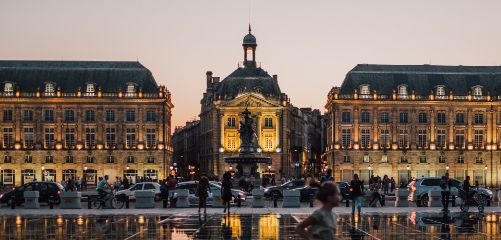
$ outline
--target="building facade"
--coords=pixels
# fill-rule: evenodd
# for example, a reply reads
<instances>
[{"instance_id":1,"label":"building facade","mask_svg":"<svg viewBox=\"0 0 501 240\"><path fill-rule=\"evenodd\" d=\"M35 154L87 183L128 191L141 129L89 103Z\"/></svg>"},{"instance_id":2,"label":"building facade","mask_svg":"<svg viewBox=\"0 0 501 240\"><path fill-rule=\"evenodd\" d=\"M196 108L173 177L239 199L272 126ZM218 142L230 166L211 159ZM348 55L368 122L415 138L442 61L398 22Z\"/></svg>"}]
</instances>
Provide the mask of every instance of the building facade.
<instances>
[{"instance_id":1,"label":"building facade","mask_svg":"<svg viewBox=\"0 0 501 240\"><path fill-rule=\"evenodd\" d=\"M173 147L174 150L173 155L173 160L178 170L177 174L184 176L188 176L195 177L196 169L200 169L199 160L199 151L200 145L199 138L200 134L199 133L200 121L196 120L187 122L184 127L176 127L172 137Z\"/></svg>"},{"instance_id":2,"label":"building facade","mask_svg":"<svg viewBox=\"0 0 501 240\"><path fill-rule=\"evenodd\" d=\"M315 119L292 105L287 95L280 90L277 75L270 76L265 70L261 68L256 60L257 41L250 31L243 39L244 60L235 71L221 81L219 77L214 77L211 71L206 72L206 90L201 101L200 123L198 123L199 145L197 170L205 174L220 176L226 171L237 168L224 162L224 158L239 155L240 141L239 131L241 114L246 108L251 112L254 122L255 135L254 140L258 154L272 158L272 165L260 164L258 171L263 174L277 175L277 177L298 175L306 171L309 166L308 150L312 155L308 134L304 135L310 128L308 124L311 119ZM320 114L310 109L311 115ZM185 131L180 129L179 133Z\"/></svg>"},{"instance_id":3,"label":"building facade","mask_svg":"<svg viewBox=\"0 0 501 240\"><path fill-rule=\"evenodd\" d=\"M169 91L163 86L158 86L150 71L138 62L32 61L0 61L0 81L1 87L0 100L1 114L0 133L1 149L0 154L1 182L5 185L18 185L35 180L52 181L59 181L71 178L86 178L89 185L96 184L98 176L109 175L112 182L118 177L128 177L133 183L138 175L156 180L165 176L172 161L172 147L170 137L172 103Z\"/></svg>"},{"instance_id":4,"label":"building facade","mask_svg":"<svg viewBox=\"0 0 501 240\"><path fill-rule=\"evenodd\" d=\"M364 64L357 66L348 73L341 87L333 87L329 94L326 108L328 112L326 161L333 167L336 180L351 181L353 173L358 173L366 182L370 175L388 176L394 177L397 182L406 182L411 177L441 176L448 172L450 176L460 180L470 175L473 185L477 180L480 185L498 186L501 181L501 153L498 149L501 145L501 67L480 67L417 65L413 66L381 65L370 65Z\"/></svg>"}]
</instances>

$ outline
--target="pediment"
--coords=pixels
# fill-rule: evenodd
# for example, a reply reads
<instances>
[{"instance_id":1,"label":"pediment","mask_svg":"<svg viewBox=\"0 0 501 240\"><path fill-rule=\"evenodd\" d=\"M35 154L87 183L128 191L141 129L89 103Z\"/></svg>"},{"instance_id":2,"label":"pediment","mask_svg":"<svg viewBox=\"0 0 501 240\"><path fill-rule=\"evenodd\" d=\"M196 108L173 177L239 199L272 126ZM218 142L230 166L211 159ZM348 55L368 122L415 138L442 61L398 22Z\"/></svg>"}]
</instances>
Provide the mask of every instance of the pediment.
<instances>
[{"instance_id":1,"label":"pediment","mask_svg":"<svg viewBox=\"0 0 501 240\"><path fill-rule=\"evenodd\" d=\"M221 105L228 107L277 107L281 107L280 103L275 100L268 100L261 96L252 93L248 93L236 97L236 98L227 102Z\"/></svg>"}]
</instances>

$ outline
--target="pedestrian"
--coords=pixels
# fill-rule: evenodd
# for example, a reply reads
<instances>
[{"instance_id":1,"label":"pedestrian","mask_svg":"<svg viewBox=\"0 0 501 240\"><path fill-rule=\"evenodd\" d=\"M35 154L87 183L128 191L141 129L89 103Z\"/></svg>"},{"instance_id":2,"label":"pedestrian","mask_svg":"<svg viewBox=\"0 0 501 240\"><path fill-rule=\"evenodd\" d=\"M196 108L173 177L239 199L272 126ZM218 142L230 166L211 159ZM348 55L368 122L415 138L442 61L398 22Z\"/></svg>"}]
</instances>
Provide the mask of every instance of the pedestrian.
<instances>
[{"instance_id":1,"label":"pedestrian","mask_svg":"<svg viewBox=\"0 0 501 240\"><path fill-rule=\"evenodd\" d=\"M160 185L160 189L162 200L167 200L168 203L169 195L169 190L167 184L167 179L163 179L165 180L161 181Z\"/></svg>"},{"instance_id":2,"label":"pedestrian","mask_svg":"<svg viewBox=\"0 0 501 240\"><path fill-rule=\"evenodd\" d=\"M77 177L77 178L75 182L75 186L77 190L77 191L81 191L81 181L80 177Z\"/></svg>"},{"instance_id":3,"label":"pedestrian","mask_svg":"<svg viewBox=\"0 0 501 240\"><path fill-rule=\"evenodd\" d=\"M387 175L384 175L382 182L383 186L384 195L388 195L389 193L390 181Z\"/></svg>"},{"instance_id":4,"label":"pedestrian","mask_svg":"<svg viewBox=\"0 0 501 240\"><path fill-rule=\"evenodd\" d=\"M177 181L173 175L169 175L168 179L167 186L168 187L170 196L169 195L170 201L170 206L173 207L175 206L174 195L175 189L177 185Z\"/></svg>"},{"instance_id":5,"label":"pedestrian","mask_svg":"<svg viewBox=\"0 0 501 240\"><path fill-rule=\"evenodd\" d=\"M82 178L81 183L82 186L82 190L85 190L86 192L87 188L87 180L84 176L84 178Z\"/></svg>"},{"instance_id":6,"label":"pedestrian","mask_svg":"<svg viewBox=\"0 0 501 240\"><path fill-rule=\"evenodd\" d=\"M231 189L232 188L231 173L229 172L225 172L223 175L223 179L222 184L221 193L223 201L224 209L224 214L226 211L227 208L228 210L228 214L230 214L230 203L232 198L232 194Z\"/></svg>"},{"instance_id":7,"label":"pedestrian","mask_svg":"<svg viewBox=\"0 0 501 240\"><path fill-rule=\"evenodd\" d=\"M363 184L359 179L358 174L353 174L353 179L350 184L351 195L353 200L352 209L352 215L356 214L355 213L355 209L356 207L358 211L358 215L360 215L361 211L363 196L364 192L362 183Z\"/></svg>"},{"instance_id":8,"label":"pedestrian","mask_svg":"<svg viewBox=\"0 0 501 240\"><path fill-rule=\"evenodd\" d=\"M130 185L128 178L124 176L123 183L122 182L123 188L123 189L127 189L131 186Z\"/></svg>"},{"instance_id":9,"label":"pedestrian","mask_svg":"<svg viewBox=\"0 0 501 240\"><path fill-rule=\"evenodd\" d=\"M207 177L203 175L198 183L197 194L199 198L199 207L198 211L199 215L201 212L201 208L204 208L204 214L206 214L206 208L208 195L209 187L209 181Z\"/></svg>"},{"instance_id":10,"label":"pedestrian","mask_svg":"<svg viewBox=\"0 0 501 240\"><path fill-rule=\"evenodd\" d=\"M328 169L325 174L326 175L323 175L321 179L321 183L328 181L332 181L332 169Z\"/></svg>"},{"instance_id":11,"label":"pedestrian","mask_svg":"<svg viewBox=\"0 0 501 240\"><path fill-rule=\"evenodd\" d=\"M73 179L70 177L67 181L65 190L68 191L72 191L76 190L73 188L75 188Z\"/></svg>"},{"instance_id":12,"label":"pedestrian","mask_svg":"<svg viewBox=\"0 0 501 240\"><path fill-rule=\"evenodd\" d=\"M390 182L390 188L392 195L394 193L395 187L395 181L393 177L391 177Z\"/></svg>"},{"instance_id":13,"label":"pedestrian","mask_svg":"<svg viewBox=\"0 0 501 240\"><path fill-rule=\"evenodd\" d=\"M381 186L379 183L375 183L373 187L372 198L368 206L373 206L373 202L374 204L377 200L380 204L382 208L385 205L384 196L381 196L380 192Z\"/></svg>"},{"instance_id":14,"label":"pedestrian","mask_svg":"<svg viewBox=\"0 0 501 240\"><path fill-rule=\"evenodd\" d=\"M271 186L275 186L276 185L276 181L275 176L274 174L271 179Z\"/></svg>"},{"instance_id":15,"label":"pedestrian","mask_svg":"<svg viewBox=\"0 0 501 240\"><path fill-rule=\"evenodd\" d=\"M338 206L342 200L342 196L339 188L337 184L331 181L327 181L321 184L315 181L309 184L318 188L316 199L322 203L322 207L314 211L311 215L296 226L296 233L305 239L312 239L327 240L335 239L336 219L332 211L333 207Z\"/></svg>"},{"instance_id":16,"label":"pedestrian","mask_svg":"<svg viewBox=\"0 0 501 240\"><path fill-rule=\"evenodd\" d=\"M451 181L449 178L449 174L447 171L444 176L441 177L440 185L441 191L441 197L443 208L442 212L443 211L448 211L448 207L450 194L451 185Z\"/></svg>"}]
</instances>

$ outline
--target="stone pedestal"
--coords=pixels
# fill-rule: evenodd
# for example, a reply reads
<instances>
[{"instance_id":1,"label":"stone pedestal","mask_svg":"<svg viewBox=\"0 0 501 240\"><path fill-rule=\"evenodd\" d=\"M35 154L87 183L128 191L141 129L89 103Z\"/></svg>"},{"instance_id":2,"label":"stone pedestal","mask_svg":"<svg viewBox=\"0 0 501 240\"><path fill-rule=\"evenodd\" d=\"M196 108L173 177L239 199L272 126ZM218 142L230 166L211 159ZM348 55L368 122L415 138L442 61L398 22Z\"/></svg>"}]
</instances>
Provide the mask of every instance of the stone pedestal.
<instances>
[{"instance_id":1,"label":"stone pedestal","mask_svg":"<svg viewBox=\"0 0 501 240\"><path fill-rule=\"evenodd\" d=\"M189 198L189 190L185 189L178 189L180 190L176 190L176 208L186 208L190 207Z\"/></svg>"},{"instance_id":2,"label":"stone pedestal","mask_svg":"<svg viewBox=\"0 0 501 240\"><path fill-rule=\"evenodd\" d=\"M395 201L395 207L409 207L409 199L408 201L409 194L409 190L405 189L400 189L395 191L396 200Z\"/></svg>"},{"instance_id":3,"label":"stone pedestal","mask_svg":"<svg viewBox=\"0 0 501 240\"><path fill-rule=\"evenodd\" d=\"M38 191L25 191L24 193L24 197L25 201L24 206L26 209L39 209L40 207L39 200L38 202L39 196L40 196Z\"/></svg>"},{"instance_id":4,"label":"stone pedestal","mask_svg":"<svg viewBox=\"0 0 501 240\"><path fill-rule=\"evenodd\" d=\"M300 191L296 190L284 190L283 193L283 203L282 207L285 208L299 208L300 206Z\"/></svg>"},{"instance_id":5,"label":"stone pedestal","mask_svg":"<svg viewBox=\"0 0 501 240\"><path fill-rule=\"evenodd\" d=\"M429 200L428 201L428 207L442 207L441 198L441 191L439 190L429 190L428 193Z\"/></svg>"},{"instance_id":6,"label":"stone pedestal","mask_svg":"<svg viewBox=\"0 0 501 240\"><path fill-rule=\"evenodd\" d=\"M263 208L265 204L264 199L264 190L262 189L254 189L253 191L252 189L252 194L253 198L252 207L255 208Z\"/></svg>"},{"instance_id":7,"label":"stone pedestal","mask_svg":"<svg viewBox=\"0 0 501 240\"><path fill-rule=\"evenodd\" d=\"M222 208L224 207L223 202L222 195L221 191L215 191L213 194L213 202L212 207L217 208Z\"/></svg>"},{"instance_id":8,"label":"stone pedestal","mask_svg":"<svg viewBox=\"0 0 501 240\"><path fill-rule=\"evenodd\" d=\"M155 207L155 203L154 198L155 198L155 194L153 191L149 190L140 190L134 192L135 202L135 208L153 208Z\"/></svg>"},{"instance_id":9,"label":"stone pedestal","mask_svg":"<svg viewBox=\"0 0 501 240\"><path fill-rule=\"evenodd\" d=\"M60 208L63 209L81 209L81 199L82 195L81 192L62 192L60 198L61 196L61 204Z\"/></svg>"}]
</instances>

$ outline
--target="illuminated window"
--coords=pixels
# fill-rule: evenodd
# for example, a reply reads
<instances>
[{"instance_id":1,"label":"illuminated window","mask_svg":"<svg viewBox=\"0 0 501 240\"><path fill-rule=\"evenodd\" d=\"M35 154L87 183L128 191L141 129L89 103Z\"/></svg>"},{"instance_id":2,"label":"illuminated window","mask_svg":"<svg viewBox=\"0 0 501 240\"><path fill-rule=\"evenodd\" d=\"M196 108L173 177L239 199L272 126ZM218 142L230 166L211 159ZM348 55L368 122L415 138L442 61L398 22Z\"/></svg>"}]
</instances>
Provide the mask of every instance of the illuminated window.
<instances>
[{"instance_id":1,"label":"illuminated window","mask_svg":"<svg viewBox=\"0 0 501 240\"><path fill-rule=\"evenodd\" d=\"M441 149L445 148L446 142L446 130L442 129L438 129L440 130L437 130L436 147L440 149Z\"/></svg>"},{"instance_id":2,"label":"illuminated window","mask_svg":"<svg viewBox=\"0 0 501 240\"><path fill-rule=\"evenodd\" d=\"M13 84L11 83L5 83L4 86L4 92L6 96L12 96L14 91L13 86Z\"/></svg>"},{"instance_id":3,"label":"illuminated window","mask_svg":"<svg viewBox=\"0 0 501 240\"><path fill-rule=\"evenodd\" d=\"M483 146L483 130L475 130L474 133L474 147L477 148L482 148Z\"/></svg>"},{"instance_id":4,"label":"illuminated window","mask_svg":"<svg viewBox=\"0 0 501 240\"><path fill-rule=\"evenodd\" d=\"M228 134L227 141L227 148L230 150L235 150L236 148L236 136L233 134L229 135Z\"/></svg>"},{"instance_id":5,"label":"illuminated window","mask_svg":"<svg viewBox=\"0 0 501 240\"><path fill-rule=\"evenodd\" d=\"M456 130L455 139L455 147L459 149L464 149L465 147L465 130Z\"/></svg>"},{"instance_id":6,"label":"illuminated window","mask_svg":"<svg viewBox=\"0 0 501 240\"><path fill-rule=\"evenodd\" d=\"M351 129L342 129L342 148L346 149L347 148L351 147Z\"/></svg>"},{"instance_id":7,"label":"illuminated window","mask_svg":"<svg viewBox=\"0 0 501 240\"><path fill-rule=\"evenodd\" d=\"M389 134L389 130L387 129L381 129L380 132L380 140L381 148L383 148L385 149L390 147Z\"/></svg>"},{"instance_id":8,"label":"illuminated window","mask_svg":"<svg viewBox=\"0 0 501 240\"><path fill-rule=\"evenodd\" d=\"M418 130L418 147L422 148L426 148L427 146L427 130Z\"/></svg>"},{"instance_id":9,"label":"illuminated window","mask_svg":"<svg viewBox=\"0 0 501 240\"><path fill-rule=\"evenodd\" d=\"M85 147L89 149L92 148L94 148L96 143L95 134L95 129L93 128L86 128Z\"/></svg>"},{"instance_id":10,"label":"illuminated window","mask_svg":"<svg viewBox=\"0 0 501 240\"><path fill-rule=\"evenodd\" d=\"M3 147L8 149L13 148L13 128L4 128L3 131Z\"/></svg>"},{"instance_id":11,"label":"illuminated window","mask_svg":"<svg viewBox=\"0 0 501 240\"><path fill-rule=\"evenodd\" d=\"M478 97L482 96L482 87L480 86L474 86L473 89L473 96Z\"/></svg>"},{"instance_id":12,"label":"illuminated window","mask_svg":"<svg viewBox=\"0 0 501 240\"><path fill-rule=\"evenodd\" d=\"M53 128L45 128L45 148L48 149L52 149L54 148L55 138L55 129Z\"/></svg>"},{"instance_id":13,"label":"illuminated window","mask_svg":"<svg viewBox=\"0 0 501 240\"><path fill-rule=\"evenodd\" d=\"M249 47L246 49L247 53L247 60L250 61L254 61L253 50L253 48Z\"/></svg>"},{"instance_id":14,"label":"illuminated window","mask_svg":"<svg viewBox=\"0 0 501 240\"><path fill-rule=\"evenodd\" d=\"M129 83L127 86L126 96L129 97L133 97L135 95L136 91L136 87L133 83Z\"/></svg>"},{"instance_id":15,"label":"illuminated window","mask_svg":"<svg viewBox=\"0 0 501 240\"><path fill-rule=\"evenodd\" d=\"M156 129L146 129L146 148L151 149L156 147Z\"/></svg>"},{"instance_id":16,"label":"illuminated window","mask_svg":"<svg viewBox=\"0 0 501 240\"><path fill-rule=\"evenodd\" d=\"M74 148L75 144L75 129L73 128L67 128L65 131L65 144L67 149L70 149Z\"/></svg>"},{"instance_id":17,"label":"illuminated window","mask_svg":"<svg viewBox=\"0 0 501 240\"><path fill-rule=\"evenodd\" d=\"M86 86L86 91L85 96L95 96L95 85L92 83L88 83Z\"/></svg>"},{"instance_id":18,"label":"illuminated window","mask_svg":"<svg viewBox=\"0 0 501 240\"><path fill-rule=\"evenodd\" d=\"M264 149L269 151L273 149L273 134L265 134L264 137Z\"/></svg>"},{"instance_id":19,"label":"illuminated window","mask_svg":"<svg viewBox=\"0 0 501 240\"><path fill-rule=\"evenodd\" d=\"M116 142L116 129L114 128L106 128L106 140L105 145L106 143L106 148L113 148L115 146Z\"/></svg>"},{"instance_id":20,"label":"illuminated window","mask_svg":"<svg viewBox=\"0 0 501 240\"><path fill-rule=\"evenodd\" d=\"M266 117L265 120L265 127L268 128L272 128L273 126L273 121L271 117Z\"/></svg>"},{"instance_id":21,"label":"illuminated window","mask_svg":"<svg viewBox=\"0 0 501 240\"><path fill-rule=\"evenodd\" d=\"M54 89L54 84L52 83L46 83L45 86L45 96L54 96L55 88Z\"/></svg>"},{"instance_id":22,"label":"illuminated window","mask_svg":"<svg viewBox=\"0 0 501 240\"><path fill-rule=\"evenodd\" d=\"M438 97L442 97L445 96L445 87L443 86L437 86L436 90L436 94Z\"/></svg>"},{"instance_id":23,"label":"illuminated window","mask_svg":"<svg viewBox=\"0 0 501 240\"><path fill-rule=\"evenodd\" d=\"M24 147L27 148L33 148L34 146L34 128L24 128Z\"/></svg>"},{"instance_id":24,"label":"illuminated window","mask_svg":"<svg viewBox=\"0 0 501 240\"><path fill-rule=\"evenodd\" d=\"M407 99L408 97L408 90L406 85L402 85L398 86L398 97L401 99Z\"/></svg>"},{"instance_id":25,"label":"illuminated window","mask_svg":"<svg viewBox=\"0 0 501 240\"><path fill-rule=\"evenodd\" d=\"M127 128L126 131L126 148L128 149L135 148L136 146L136 133L135 128Z\"/></svg>"},{"instance_id":26,"label":"illuminated window","mask_svg":"<svg viewBox=\"0 0 501 240\"><path fill-rule=\"evenodd\" d=\"M370 130L368 129L362 129L361 132L361 147L364 149L366 149L370 147Z\"/></svg>"},{"instance_id":27,"label":"illuminated window","mask_svg":"<svg viewBox=\"0 0 501 240\"><path fill-rule=\"evenodd\" d=\"M399 148L408 148L409 145L408 130L404 129L400 130L399 131Z\"/></svg>"},{"instance_id":28,"label":"illuminated window","mask_svg":"<svg viewBox=\"0 0 501 240\"><path fill-rule=\"evenodd\" d=\"M229 117L227 120L227 126L230 127L235 127L236 125L236 118L234 117Z\"/></svg>"},{"instance_id":29,"label":"illuminated window","mask_svg":"<svg viewBox=\"0 0 501 240\"><path fill-rule=\"evenodd\" d=\"M360 85L360 96L361 94L360 98L369 98L370 96L370 86L368 85Z\"/></svg>"}]
</instances>

